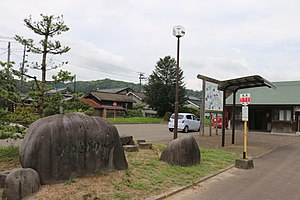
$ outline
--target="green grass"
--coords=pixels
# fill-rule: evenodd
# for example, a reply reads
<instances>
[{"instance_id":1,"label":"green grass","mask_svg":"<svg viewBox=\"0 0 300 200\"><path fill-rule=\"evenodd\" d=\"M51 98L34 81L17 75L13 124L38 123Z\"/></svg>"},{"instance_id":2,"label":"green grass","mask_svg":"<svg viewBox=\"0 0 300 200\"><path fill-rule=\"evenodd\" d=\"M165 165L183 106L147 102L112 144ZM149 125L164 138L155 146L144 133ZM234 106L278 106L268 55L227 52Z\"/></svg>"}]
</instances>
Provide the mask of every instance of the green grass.
<instances>
[{"instance_id":1,"label":"green grass","mask_svg":"<svg viewBox=\"0 0 300 200\"><path fill-rule=\"evenodd\" d=\"M149 150L147 153L144 149L139 152L130 152L126 153L128 164L129 162L129 168L122 179L115 182L115 184L119 186L118 190L128 194L135 194L138 196L131 196L132 199L138 199L147 196L164 192L174 187L183 186L195 183L202 177L212 174L233 164L239 156L238 154L226 152L222 150L213 150L201 148L201 163L197 165L188 167L183 167L174 165L170 165L159 160L159 152L161 151L162 145L154 145L154 150Z\"/></svg>"},{"instance_id":2,"label":"green grass","mask_svg":"<svg viewBox=\"0 0 300 200\"><path fill-rule=\"evenodd\" d=\"M131 118L107 118L108 120L109 121L113 123L159 123L163 122L163 119L161 118L157 118L141 117L133 117Z\"/></svg>"},{"instance_id":3,"label":"green grass","mask_svg":"<svg viewBox=\"0 0 300 200\"><path fill-rule=\"evenodd\" d=\"M12 169L20 166L19 161L19 152L18 147L14 146L10 146L6 147L0 147L0 171L3 171Z\"/></svg>"},{"instance_id":4,"label":"green grass","mask_svg":"<svg viewBox=\"0 0 300 200\"><path fill-rule=\"evenodd\" d=\"M204 125L207 126L211 125L210 124L210 119L209 119L205 117L204 121Z\"/></svg>"},{"instance_id":5,"label":"green grass","mask_svg":"<svg viewBox=\"0 0 300 200\"><path fill-rule=\"evenodd\" d=\"M18 147L14 146L10 146L6 147L0 147L0 158L3 159L9 159L17 157L19 154L19 152Z\"/></svg>"}]
</instances>

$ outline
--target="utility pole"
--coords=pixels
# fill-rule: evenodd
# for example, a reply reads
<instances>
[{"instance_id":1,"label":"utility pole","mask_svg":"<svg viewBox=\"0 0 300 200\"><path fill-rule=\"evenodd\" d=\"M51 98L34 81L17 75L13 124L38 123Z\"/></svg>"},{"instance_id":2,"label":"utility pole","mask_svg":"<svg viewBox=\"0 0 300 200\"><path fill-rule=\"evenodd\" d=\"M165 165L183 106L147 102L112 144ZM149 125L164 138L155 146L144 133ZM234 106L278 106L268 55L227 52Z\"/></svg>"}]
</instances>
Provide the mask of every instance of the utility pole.
<instances>
[{"instance_id":1,"label":"utility pole","mask_svg":"<svg viewBox=\"0 0 300 200\"><path fill-rule=\"evenodd\" d=\"M140 84L139 82L140 88L140 93L142 90L142 82L141 84L142 79L146 79L144 75L146 73L139 72L139 76Z\"/></svg>"},{"instance_id":2,"label":"utility pole","mask_svg":"<svg viewBox=\"0 0 300 200\"><path fill-rule=\"evenodd\" d=\"M74 82L74 93L76 93L76 73L74 76L73 84Z\"/></svg>"},{"instance_id":3,"label":"utility pole","mask_svg":"<svg viewBox=\"0 0 300 200\"><path fill-rule=\"evenodd\" d=\"M24 66L25 68L25 63L26 49L26 45L24 45L23 56L23 58L20 71L21 73L21 93L23 90L24 79L23 74L25 73Z\"/></svg>"},{"instance_id":4,"label":"utility pole","mask_svg":"<svg viewBox=\"0 0 300 200\"><path fill-rule=\"evenodd\" d=\"M7 65L7 69L6 67L7 73L7 80L9 76L9 70L10 62L11 48L11 44L12 43L8 42L8 50Z\"/></svg>"}]
</instances>

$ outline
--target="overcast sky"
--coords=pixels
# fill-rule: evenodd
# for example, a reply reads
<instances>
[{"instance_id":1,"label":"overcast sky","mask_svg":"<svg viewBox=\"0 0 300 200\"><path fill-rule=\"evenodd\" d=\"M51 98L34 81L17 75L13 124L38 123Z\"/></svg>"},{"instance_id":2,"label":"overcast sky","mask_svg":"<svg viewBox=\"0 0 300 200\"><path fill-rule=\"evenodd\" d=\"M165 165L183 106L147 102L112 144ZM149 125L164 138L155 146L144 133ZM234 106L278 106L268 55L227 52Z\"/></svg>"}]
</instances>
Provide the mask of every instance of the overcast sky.
<instances>
[{"instance_id":1,"label":"overcast sky","mask_svg":"<svg viewBox=\"0 0 300 200\"><path fill-rule=\"evenodd\" d=\"M49 15L63 15L65 23L69 26L70 30L56 38L72 49L64 56L48 56L55 62L70 61L63 69L77 75L77 80L96 80L107 78L138 83L139 72L145 73L145 76L149 76L155 68L155 65L159 58L170 55L176 59L177 39L172 34L172 26L179 25L185 27L186 35L180 39L180 66L184 72L186 86L190 89L201 90L201 81L195 77L199 74L222 80L251 75L260 75L271 81L277 81L300 80L300 0L188 0L184 1L172 0L88 0L81 1L75 0L35 0L1 0L0 25L0 60L5 61L7 57L7 37L12 37L16 34L32 38L36 36L24 25L23 20L31 15L35 21L40 20L40 14ZM12 54L11 59L18 64L22 61L22 46L16 43L12 43ZM33 56L29 53L28 60L34 60ZM48 80L53 72L49 71ZM31 74L38 73L30 69Z\"/></svg>"}]
</instances>

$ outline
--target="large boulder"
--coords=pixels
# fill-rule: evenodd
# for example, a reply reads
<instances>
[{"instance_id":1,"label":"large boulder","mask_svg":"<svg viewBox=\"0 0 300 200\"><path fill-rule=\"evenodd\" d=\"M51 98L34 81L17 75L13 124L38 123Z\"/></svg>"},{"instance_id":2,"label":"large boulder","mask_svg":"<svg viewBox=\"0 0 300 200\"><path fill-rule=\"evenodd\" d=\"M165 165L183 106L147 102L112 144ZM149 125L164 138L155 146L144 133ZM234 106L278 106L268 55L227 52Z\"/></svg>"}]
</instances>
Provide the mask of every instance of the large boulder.
<instances>
[{"instance_id":1,"label":"large boulder","mask_svg":"<svg viewBox=\"0 0 300 200\"><path fill-rule=\"evenodd\" d=\"M88 175L103 170L126 170L128 167L123 148L121 144L118 132L114 125L104 119L97 117L92 117L79 113L72 113L64 115L56 115L43 118L36 121L30 126L24 139L21 144L19 149L20 153L20 161L23 168L33 168L39 173L42 184L61 182L72 177L78 177Z\"/></svg>"},{"instance_id":2,"label":"large boulder","mask_svg":"<svg viewBox=\"0 0 300 200\"><path fill-rule=\"evenodd\" d=\"M35 170L28 168L27 169L21 168L22 169L17 169L10 172L7 176L5 180L5 183L2 198L8 200L20 200L27 196L32 194L36 192L40 189L41 185L39 175Z\"/></svg>"},{"instance_id":3,"label":"large boulder","mask_svg":"<svg viewBox=\"0 0 300 200\"><path fill-rule=\"evenodd\" d=\"M166 148L162 153L160 159L163 161L173 165L188 166L200 164L201 156L200 150L196 141L193 136L189 135L186 135L186 136L178 138L170 142Z\"/></svg>"}]
</instances>

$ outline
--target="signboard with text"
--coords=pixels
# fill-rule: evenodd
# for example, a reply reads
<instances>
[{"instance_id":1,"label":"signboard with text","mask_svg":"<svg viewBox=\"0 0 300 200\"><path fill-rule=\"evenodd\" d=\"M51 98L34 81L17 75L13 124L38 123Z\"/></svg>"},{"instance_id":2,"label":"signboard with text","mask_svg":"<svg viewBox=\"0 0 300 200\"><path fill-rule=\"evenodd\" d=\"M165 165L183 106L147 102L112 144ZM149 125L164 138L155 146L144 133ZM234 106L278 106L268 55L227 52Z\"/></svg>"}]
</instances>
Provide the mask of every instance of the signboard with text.
<instances>
[{"instance_id":1,"label":"signboard with text","mask_svg":"<svg viewBox=\"0 0 300 200\"><path fill-rule=\"evenodd\" d=\"M242 106L242 121L248 121L248 106Z\"/></svg>"},{"instance_id":2,"label":"signboard with text","mask_svg":"<svg viewBox=\"0 0 300 200\"><path fill-rule=\"evenodd\" d=\"M250 99L250 94L248 93L244 94L240 94L240 103L243 105L248 105L250 103L251 97Z\"/></svg>"},{"instance_id":3,"label":"signboard with text","mask_svg":"<svg viewBox=\"0 0 300 200\"><path fill-rule=\"evenodd\" d=\"M214 83L208 82L206 82L205 95L205 110L214 111L223 111L223 92L219 90L218 89L218 85Z\"/></svg>"}]
</instances>

